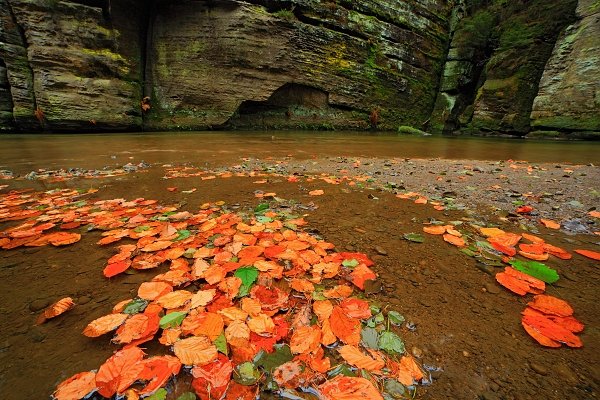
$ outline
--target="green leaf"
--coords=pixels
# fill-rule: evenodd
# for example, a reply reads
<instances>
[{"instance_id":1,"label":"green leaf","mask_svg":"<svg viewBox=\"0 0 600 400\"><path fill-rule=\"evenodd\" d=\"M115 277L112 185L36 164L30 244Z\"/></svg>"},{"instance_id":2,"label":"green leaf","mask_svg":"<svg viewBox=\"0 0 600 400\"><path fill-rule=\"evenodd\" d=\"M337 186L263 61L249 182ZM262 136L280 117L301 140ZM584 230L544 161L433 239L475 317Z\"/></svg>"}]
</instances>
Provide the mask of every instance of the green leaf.
<instances>
[{"instance_id":1,"label":"green leaf","mask_svg":"<svg viewBox=\"0 0 600 400\"><path fill-rule=\"evenodd\" d=\"M155 393L145 399L148 400L165 400L166 398L168 393L166 389L164 388L159 388Z\"/></svg>"},{"instance_id":2,"label":"green leaf","mask_svg":"<svg viewBox=\"0 0 600 400\"><path fill-rule=\"evenodd\" d=\"M264 216L256 216L257 223L258 222L262 224L265 224L271 222L273 222L273 218Z\"/></svg>"},{"instance_id":3,"label":"green leaf","mask_svg":"<svg viewBox=\"0 0 600 400\"><path fill-rule=\"evenodd\" d=\"M255 267L241 267L235 271L234 275L242 280L242 284L238 293L238 297L246 296L249 292L251 287L256 280L258 276L258 269Z\"/></svg>"},{"instance_id":4,"label":"green leaf","mask_svg":"<svg viewBox=\"0 0 600 400\"><path fill-rule=\"evenodd\" d=\"M384 385L384 399L385 397L385 393L389 395L391 399L403 399L406 392L406 388L399 381L395 379L386 379Z\"/></svg>"},{"instance_id":5,"label":"green leaf","mask_svg":"<svg viewBox=\"0 0 600 400\"><path fill-rule=\"evenodd\" d=\"M351 377L356 377L356 373L352 371L348 365L346 364L339 364L338 366L328 371L327 376L328 378L332 378L336 376L341 375Z\"/></svg>"},{"instance_id":6,"label":"green leaf","mask_svg":"<svg viewBox=\"0 0 600 400\"><path fill-rule=\"evenodd\" d=\"M179 241L184 240L190 237L191 235L191 231L183 229L184 230L179 230L177 231L178 235L174 240L175 241Z\"/></svg>"},{"instance_id":7,"label":"green leaf","mask_svg":"<svg viewBox=\"0 0 600 400\"><path fill-rule=\"evenodd\" d=\"M544 264L536 261L531 261L511 260L510 263L514 268L522 272L539 279L547 283L553 283L559 280L559 276L557 272L553 269L548 267Z\"/></svg>"},{"instance_id":8,"label":"green leaf","mask_svg":"<svg viewBox=\"0 0 600 400\"><path fill-rule=\"evenodd\" d=\"M367 323L366 323L368 327L373 328L382 323L385 322L385 318L383 314L384 313L379 312L379 313L373 316L367 320Z\"/></svg>"},{"instance_id":9,"label":"green leaf","mask_svg":"<svg viewBox=\"0 0 600 400\"><path fill-rule=\"evenodd\" d=\"M399 312L395 311L389 311L388 314L388 318L391 324L395 326L399 326L403 324L405 320L404 316L402 316Z\"/></svg>"},{"instance_id":10,"label":"green leaf","mask_svg":"<svg viewBox=\"0 0 600 400\"><path fill-rule=\"evenodd\" d=\"M186 392L182 394L175 400L196 400L197 398L195 394L191 392Z\"/></svg>"},{"instance_id":11,"label":"green leaf","mask_svg":"<svg viewBox=\"0 0 600 400\"><path fill-rule=\"evenodd\" d=\"M146 225L142 225L135 228L134 227L134 232L139 233L146 231L151 229L151 227Z\"/></svg>"},{"instance_id":12,"label":"green leaf","mask_svg":"<svg viewBox=\"0 0 600 400\"><path fill-rule=\"evenodd\" d=\"M353 268L359 265L359 262L355 259L345 259L347 260L343 260L342 263L343 266Z\"/></svg>"},{"instance_id":13,"label":"green leaf","mask_svg":"<svg viewBox=\"0 0 600 400\"><path fill-rule=\"evenodd\" d=\"M468 248L461 248L459 251L471 257L475 256L477 253L472 250Z\"/></svg>"},{"instance_id":14,"label":"green leaf","mask_svg":"<svg viewBox=\"0 0 600 400\"><path fill-rule=\"evenodd\" d=\"M261 203L254 209L255 214L261 214L265 212L269 209L269 204L267 203Z\"/></svg>"},{"instance_id":15,"label":"green leaf","mask_svg":"<svg viewBox=\"0 0 600 400\"><path fill-rule=\"evenodd\" d=\"M293 360L293 355L288 345L278 344L274 345L275 351L269 353L262 351L255 357L255 361L256 365L260 367L264 370L269 372L289 361Z\"/></svg>"},{"instance_id":16,"label":"green leaf","mask_svg":"<svg viewBox=\"0 0 600 400\"><path fill-rule=\"evenodd\" d=\"M175 327L180 326L188 313L181 311L179 312L172 312L162 317L159 322L160 327L163 329Z\"/></svg>"},{"instance_id":17,"label":"green leaf","mask_svg":"<svg viewBox=\"0 0 600 400\"><path fill-rule=\"evenodd\" d=\"M124 308L122 312L126 314L131 314L131 315L139 313L143 311L146 307L148 303L148 301L139 298L133 300L127 304Z\"/></svg>"},{"instance_id":18,"label":"green leaf","mask_svg":"<svg viewBox=\"0 0 600 400\"><path fill-rule=\"evenodd\" d=\"M225 333L221 333L215 340L213 343L219 352L223 353L224 355L228 355L228 348L226 338L224 334Z\"/></svg>"},{"instance_id":19,"label":"green leaf","mask_svg":"<svg viewBox=\"0 0 600 400\"><path fill-rule=\"evenodd\" d=\"M260 373L254 364L250 362L244 362L244 363L237 365L234 370L233 377L234 381L242 385L250 386L255 384L259 379L261 375Z\"/></svg>"},{"instance_id":20,"label":"green leaf","mask_svg":"<svg viewBox=\"0 0 600 400\"><path fill-rule=\"evenodd\" d=\"M403 235L404 239L414 242L419 243L423 243L425 240L424 236L420 234L416 233L407 233Z\"/></svg>"},{"instance_id":21,"label":"green leaf","mask_svg":"<svg viewBox=\"0 0 600 400\"><path fill-rule=\"evenodd\" d=\"M400 337L396 334L390 331L386 331L381 334L378 342L379 348L391 354L403 354L405 351L405 346L403 342Z\"/></svg>"},{"instance_id":22,"label":"green leaf","mask_svg":"<svg viewBox=\"0 0 600 400\"><path fill-rule=\"evenodd\" d=\"M378 343L378 334L377 330L371 327L366 327L361 330L361 341L364 346L371 349L375 350L379 350Z\"/></svg>"}]
</instances>

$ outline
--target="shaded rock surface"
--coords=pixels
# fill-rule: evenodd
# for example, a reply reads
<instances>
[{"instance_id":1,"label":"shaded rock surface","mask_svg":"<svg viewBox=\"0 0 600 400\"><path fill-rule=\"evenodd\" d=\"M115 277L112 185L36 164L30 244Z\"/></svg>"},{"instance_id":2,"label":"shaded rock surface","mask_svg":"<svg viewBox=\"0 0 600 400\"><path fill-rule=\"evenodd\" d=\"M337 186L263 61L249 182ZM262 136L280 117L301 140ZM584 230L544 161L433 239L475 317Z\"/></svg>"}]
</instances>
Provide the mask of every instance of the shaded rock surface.
<instances>
[{"instance_id":1,"label":"shaded rock surface","mask_svg":"<svg viewBox=\"0 0 600 400\"><path fill-rule=\"evenodd\" d=\"M322 1L312 0L193 1L137 0L0 0L0 131L176 130L180 129L247 128L298 129L374 128L395 130L400 126L410 126L431 132L502 133L525 135L531 130L600 131L598 88L598 1L575 0L516 2L485 1L475 2L433 0ZM150 108L142 112L141 101Z\"/></svg>"},{"instance_id":2,"label":"shaded rock surface","mask_svg":"<svg viewBox=\"0 0 600 400\"><path fill-rule=\"evenodd\" d=\"M563 33L557 42L540 82L540 89L534 101L531 116L533 126L539 129L551 130L588 131L600 131L600 2L591 0L581 0L578 4L577 11L578 21L568 27Z\"/></svg>"}]
</instances>

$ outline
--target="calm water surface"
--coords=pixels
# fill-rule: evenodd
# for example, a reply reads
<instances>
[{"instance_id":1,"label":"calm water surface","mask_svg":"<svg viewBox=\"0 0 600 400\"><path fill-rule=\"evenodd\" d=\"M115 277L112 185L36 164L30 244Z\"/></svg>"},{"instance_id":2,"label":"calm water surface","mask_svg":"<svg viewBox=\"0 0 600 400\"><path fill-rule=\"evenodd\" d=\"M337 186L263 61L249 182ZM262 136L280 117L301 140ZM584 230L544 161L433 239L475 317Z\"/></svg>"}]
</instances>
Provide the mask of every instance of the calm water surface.
<instances>
[{"instance_id":1,"label":"calm water surface","mask_svg":"<svg viewBox=\"0 0 600 400\"><path fill-rule=\"evenodd\" d=\"M156 133L17 135L0 135L0 168L9 169L16 173L25 173L38 168L78 167L83 168L96 168L129 162L170 163L192 162L196 165L218 165L233 162L243 157L255 157L259 158L291 156L302 159L331 156L401 157L491 160L505 160L510 159L542 162L597 163L600 159L600 142L588 142L539 141L520 139L420 136L403 136L349 132L243 132L224 132Z\"/></svg>"}]
</instances>

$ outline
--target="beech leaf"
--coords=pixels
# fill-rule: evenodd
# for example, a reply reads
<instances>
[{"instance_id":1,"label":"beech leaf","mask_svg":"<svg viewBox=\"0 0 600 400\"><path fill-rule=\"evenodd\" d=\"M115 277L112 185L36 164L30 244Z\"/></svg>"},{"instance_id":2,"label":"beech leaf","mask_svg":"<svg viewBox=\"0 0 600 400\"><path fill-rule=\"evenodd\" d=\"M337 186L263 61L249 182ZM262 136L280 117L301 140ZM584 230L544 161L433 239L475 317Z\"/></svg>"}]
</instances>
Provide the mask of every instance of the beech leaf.
<instances>
[{"instance_id":1,"label":"beech leaf","mask_svg":"<svg viewBox=\"0 0 600 400\"><path fill-rule=\"evenodd\" d=\"M160 319L159 324L162 329L173 328L181 325L187 314L187 312L172 312L167 314Z\"/></svg>"},{"instance_id":2,"label":"beech leaf","mask_svg":"<svg viewBox=\"0 0 600 400\"><path fill-rule=\"evenodd\" d=\"M559 275L555 270L548 267L544 264L536 261L532 261L510 260L510 264L517 270L539 279L547 283L553 283L559 280Z\"/></svg>"},{"instance_id":3,"label":"beech leaf","mask_svg":"<svg viewBox=\"0 0 600 400\"><path fill-rule=\"evenodd\" d=\"M403 342L400 337L396 334L389 331L384 331L379 338L378 344L380 349L385 351L391 354L403 354L405 351L405 346Z\"/></svg>"}]
</instances>

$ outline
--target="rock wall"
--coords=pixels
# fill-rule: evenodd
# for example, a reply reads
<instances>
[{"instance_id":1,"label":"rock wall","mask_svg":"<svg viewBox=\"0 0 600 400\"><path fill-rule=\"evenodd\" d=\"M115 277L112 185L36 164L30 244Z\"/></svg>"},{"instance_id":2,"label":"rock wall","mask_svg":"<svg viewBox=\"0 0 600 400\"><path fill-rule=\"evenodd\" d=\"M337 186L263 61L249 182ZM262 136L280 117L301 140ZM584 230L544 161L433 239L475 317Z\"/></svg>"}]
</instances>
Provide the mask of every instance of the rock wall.
<instances>
[{"instance_id":1,"label":"rock wall","mask_svg":"<svg viewBox=\"0 0 600 400\"><path fill-rule=\"evenodd\" d=\"M531 116L533 126L537 129L555 131L593 131L600 132L600 0L579 0L577 10L578 21L566 29L557 42L540 82L538 94L534 101Z\"/></svg>"},{"instance_id":2,"label":"rock wall","mask_svg":"<svg viewBox=\"0 0 600 400\"><path fill-rule=\"evenodd\" d=\"M447 133L454 132L478 134L488 132L496 134L501 133L522 136L531 131L530 117L533 101L538 92L538 84L558 36L565 27L575 20L576 0L561 0L549 2L545 0L534 0L526 2L516 1L507 2L496 1L474 11L459 24L451 42L451 49L444 69L440 91L432 117L432 127L434 131Z\"/></svg>"},{"instance_id":3,"label":"rock wall","mask_svg":"<svg viewBox=\"0 0 600 400\"><path fill-rule=\"evenodd\" d=\"M532 129L570 131L600 131L600 44L600 0L580 0L575 14L577 0L512 0L47 0L0 0L0 131L57 131L223 129L268 128L333 129L394 129L403 124L434 132L527 134ZM141 101L151 108L142 112Z\"/></svg>"},{"instance_id":4,"label":"rock wall","mask_svg":"<svg viewBox=\"0 0 600 400\"><path fill-rule=\"evenodd\" d=\"M148 77L152 85L152 107L145 125L150 129L201 129L227 126L236 127L311 128L366 128L370 125L369 115L377 113L379 127L393 129L404 123L421 124L428 119L446 46L448 7L441 1L360 0L351 1L281 0L266 2L217 1L213 2L160 2L152 22L151 47L149 51ZM322 93L326 100L317 107L302 102L302 95L296 101L275 107L268 99L287 85ZM277 96L292 92L280 91Z\"/></svg>"},{"instance_id":5,"label":"rock wall","mask_svg":"<svg viewBox=\"0 0 600 400\"><path fill-rule=\"evenodd\" d=\"M0 57L7 69L7 79L13 106L12 115L15 126L23 131L53 130L60 131L140 129L142 120L139 103L142 97L140 81L140 71L132 57L121 47L125 43L132 43L126 48L136 48L135 38L128 37L123 40L121 31L111 26L107 17L109 7L101 2L81 2L99 5L80 4L76 2L45 0L0 0Z\"/></svg>"}]
</instances>

